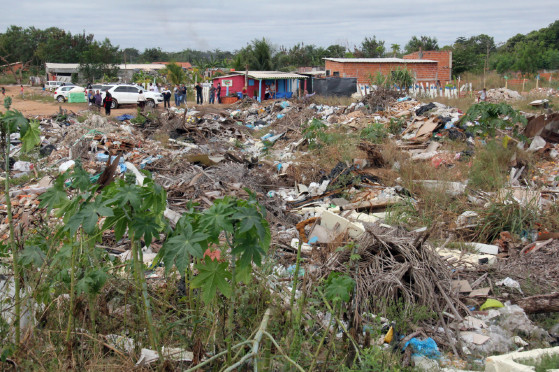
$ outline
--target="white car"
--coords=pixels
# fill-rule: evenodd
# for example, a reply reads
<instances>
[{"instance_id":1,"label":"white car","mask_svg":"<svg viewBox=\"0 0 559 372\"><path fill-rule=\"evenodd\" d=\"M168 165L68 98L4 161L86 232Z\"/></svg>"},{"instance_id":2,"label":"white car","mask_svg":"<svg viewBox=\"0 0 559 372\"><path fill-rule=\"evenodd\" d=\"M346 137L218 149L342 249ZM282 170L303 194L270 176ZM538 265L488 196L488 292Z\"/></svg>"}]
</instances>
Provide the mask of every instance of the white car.
<instances>
[{"instance_id":1,"label":"white car","mask_svg":"<svg viewBox=\"0 0 559 372\"><path fill-rule=\"evenodd\" d=\"M68 96L71 90L75 89L77 89L72 92L84 92L83 88L72 85L70 86L61 86L57 88L56 89L54 93L54 99L59 102L65 102L68 98Z\"/></svg>"},{"instance_id":2,"label":"white car","mask_svg":"<svg viewBox=\"0 0 559 372\"><path fill-rule=\"evenodd\" d=\"M75 86L73 83L61 81L47 81L45 84L45 89L50 91L54 91L55 90L59 87L63 86L64 83L64 86Z\"/></svg>"},{"instance_id":3,"label":"white car","mask_svg":"<svg viewBox=\"0 0 559 372\"><path fill-rule=\"evenodd\" d=\"M116 109L119 105L126 104L137 104L140 90L142 90L146 99L146 105L150 107L154 107L158 104L163 103L163 95L159 93L152 92L143 90L141 87L134 85L128 84L124 85L116 85L112 86L108 89L102 92L102 98L104 99L107 92L110 92L112 97L112 104L111 108Z\"/></svg>"}]
</instances>

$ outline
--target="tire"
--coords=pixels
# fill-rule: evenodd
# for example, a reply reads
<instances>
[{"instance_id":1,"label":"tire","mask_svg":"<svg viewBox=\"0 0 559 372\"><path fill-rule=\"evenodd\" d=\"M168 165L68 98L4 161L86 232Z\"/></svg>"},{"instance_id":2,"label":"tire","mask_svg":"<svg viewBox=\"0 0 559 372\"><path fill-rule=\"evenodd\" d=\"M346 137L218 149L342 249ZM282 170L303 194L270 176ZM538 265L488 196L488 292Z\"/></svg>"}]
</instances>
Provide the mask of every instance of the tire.
<instances>
[{"instance_id":1,"label":"tire","mask_svg":"<svg viewBox=\"0 0 559 372\"><path fill-rule=\"evenodd\" d=\"M152 100L147 100L146 105L148 106L146 107L154 108L156 106L154 101Z\"/></svg>"},{"instance_id":2,"label":"tire","mask_svg":"<svg viewBox=\"0 0 559 372\"><path fill-rule=\"evenodd\" d=\"M65 98L61 95L60 94L57 98L57 100L60 104L61 103L65 102Z\"/></svg>"},{"instance_id":3,"label":"tire","mask_svg":"<svg viewBox=\"0 0 559 372\"><path fill-rule=\"evenodd\" d=\"M111 105L111 109L117 109L118 107L118 102L117 100L113 98Z\"/></svg>"}]
</instances>

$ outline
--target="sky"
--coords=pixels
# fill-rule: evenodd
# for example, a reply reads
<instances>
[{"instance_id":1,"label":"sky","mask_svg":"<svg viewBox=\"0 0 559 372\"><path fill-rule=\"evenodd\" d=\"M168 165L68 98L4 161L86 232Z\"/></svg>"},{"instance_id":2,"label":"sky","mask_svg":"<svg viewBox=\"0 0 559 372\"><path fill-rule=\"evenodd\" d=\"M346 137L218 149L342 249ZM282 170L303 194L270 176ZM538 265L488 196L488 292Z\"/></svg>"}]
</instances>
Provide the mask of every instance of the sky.
<instances>
[{"instance_id":1,"label":"sky","mask_svg":"<svg viewBox=\"0 0 559 372\"><path fill-rule=\"evenodd\" d=\"M452 44L457 37L484 34L494 37L497 43L506 41L509 37L545 27L559 18L559 0L540 0L536 2L524 0L287 0L280 1L260 0L185 0L181 1L161 0L23 0L15 1L1 0L4 15L0 20L0 33L11 25L26 27L32 26L42 29L53 26L75 33L93 33L97 40L110 39L113 45L136 48L142 51L146 48L160 47L163 51L174 52L186 49L236 51L255 39L265 37L275 46L290 47L300 42L326 47L333 43L351 47L360 45L364 38L373 36L384 41L387 51L393 43L403 47L412 36L428 35L437 38L440 46Z\"/></svg>"}]
</instances>

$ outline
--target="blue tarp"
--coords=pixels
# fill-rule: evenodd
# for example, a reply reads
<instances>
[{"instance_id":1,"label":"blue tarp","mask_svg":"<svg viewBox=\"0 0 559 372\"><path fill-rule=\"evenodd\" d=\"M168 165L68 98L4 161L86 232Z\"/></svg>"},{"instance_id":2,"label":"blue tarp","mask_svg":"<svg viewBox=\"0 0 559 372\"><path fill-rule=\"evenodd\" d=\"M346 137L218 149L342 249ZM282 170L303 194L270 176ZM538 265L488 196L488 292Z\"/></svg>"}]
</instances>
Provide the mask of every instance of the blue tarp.
<instances>
[{"instance_id":1,"label":"blue tarp","mask_svg":"<svg viewBox=\"0 0 559 372\"><path fill-rule=\"evenodd\" d=\"M117 118L119 121L123 121L133 119L135 116L127 114L124 114L117 117Z\"/></svg>"}]
</instances>

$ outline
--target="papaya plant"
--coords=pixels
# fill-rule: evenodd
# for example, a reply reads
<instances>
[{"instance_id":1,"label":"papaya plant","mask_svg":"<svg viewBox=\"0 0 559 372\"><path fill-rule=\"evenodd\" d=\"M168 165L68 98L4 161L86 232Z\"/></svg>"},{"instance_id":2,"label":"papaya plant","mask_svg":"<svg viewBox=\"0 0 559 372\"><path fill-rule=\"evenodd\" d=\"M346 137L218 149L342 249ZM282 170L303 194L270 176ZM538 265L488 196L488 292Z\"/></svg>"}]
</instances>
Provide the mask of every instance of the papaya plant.
<instances>
[{"instance_id":1,"label":"papaya plant","mask_svg":"<svg viewBox=\"0 0 559 372\"><path fill-rule=\"evenodd\" d=\"M95 254L95 244L100 238L103 231L114 229L115 239L120 240L127 231L130 241L134 280L140 294L140 306L143 310L152 347L158 351L163 362L160 346L153 324L149 297L145 280L141 241L148 247L159 234L169 231L169 226L163 215L166 206L166 192L162 187L154 183L148 173L141 185L137 185L134 177L118 180L99 191L99 185L91 183L89 176L78 162L74 170L58 177L51 188L41 196L40 206L47 208L47 212L56 208L55 216L61 218L63 223L54 236L62 244L61 253L65 247L70 246L70 252L66 249L66 257L70 257L70 309L67 333L68 341L72 325L73 308L76 294L85 293L89 295L92 322L94 327L94 296L100 292L106 280L104 264L107 259ZM79 254L83 266L77 265L76 258ZM88 254L84 255L84 245L89 248ZM78 244L71 244L77 238ZM83 263L83 256L89 258ZM68 193L73 194L70 199Z\"/></svg>"},{"instance_id":2,"label":"papaya plant","mask_svg":"<svg viewBox=\"0 0 559 372\"><path fill-rule=\"evenodd\" d=\"M237 284L241 282L248 284L251 279L252 264L260 266L271 242L271 236L265 216L265 209L259 205L254 195L248 191L249 200L227 197L216 200L210 208L198 213L191 204L189 210L181 218L160 251L157 257L164 263L167 273L173 267L177 268L185 280L187 294L192 302L192 289L200 288L202 295L203 303L210 304L216 300L219 293L228 299L227 336L228 351L231 347L234 312L235 308L235 295ZM213 248L220 250L220 257L230 257L229 261L221 261L208 256L204 257L204 251ZM198 275L192 278L191 264L198 271Z\"/></svg>"},{"instance_id":3,"label":"papaya plant","mask_svg":"<svg viewBox=\"0 0 559 372\"><path fill-rule=\"evenodd\" d=\"M10 165L11 133L18 133L22 142L21 147L22 152L28 152L40 144L40 130L38 121L30 121L20 112L16 110L10 110L11 102L11 98L7 96L4 100L5 113L0 113L0 133L2 138L5 176L5 197L9 228L9 244L12 256L15 294L14 293L15 311L15 343L17 348L20 342L20 324L21 312L20 285L21 275L15 237L10 195Z\"/></svg>"}]
</instances>

